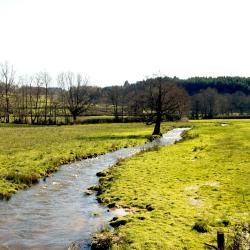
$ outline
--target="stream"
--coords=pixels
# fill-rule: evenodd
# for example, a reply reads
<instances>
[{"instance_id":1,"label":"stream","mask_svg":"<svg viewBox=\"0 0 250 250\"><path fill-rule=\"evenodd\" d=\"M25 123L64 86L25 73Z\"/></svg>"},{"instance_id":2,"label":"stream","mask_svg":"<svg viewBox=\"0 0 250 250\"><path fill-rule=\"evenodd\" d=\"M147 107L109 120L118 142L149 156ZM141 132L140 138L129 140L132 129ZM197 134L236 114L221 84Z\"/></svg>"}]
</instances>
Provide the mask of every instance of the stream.
<instances>
[{"instance_id":1,"label":"stream","mask_svg":"<svg viewBox=\"0 0 250 250\"><path fill-rule=\"evenodd\" d=\"M81 241L81 249L90 249L90 235L109 223L107 222L114 217L113 212L107 210L107 208L98 203L95 195L85 195L84 191L94 185L98 184L98 179L96 173L106 169L115 164L122 158L128 158L143 150L158 146L173 144L177 141L181 140L181 134L190 128L176 128L163 135L161 138L143 145L129 148L125 148L93 158L62 165L58 171L44 181L42 180L37 184L26 190L18 192L8 201L0 201L0 249L22 250L26 249L39 250L57 250L67 249L72 242Z\"/></svg>"}]
</instances>

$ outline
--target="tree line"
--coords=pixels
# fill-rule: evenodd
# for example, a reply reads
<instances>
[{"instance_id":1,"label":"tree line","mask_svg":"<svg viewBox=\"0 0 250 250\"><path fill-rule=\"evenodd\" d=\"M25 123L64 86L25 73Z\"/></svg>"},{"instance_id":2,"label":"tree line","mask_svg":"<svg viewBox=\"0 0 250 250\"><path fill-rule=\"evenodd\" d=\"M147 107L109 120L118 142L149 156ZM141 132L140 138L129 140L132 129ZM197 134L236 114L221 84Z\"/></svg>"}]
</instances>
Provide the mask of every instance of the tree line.
<instances>
[{"instance_id":1,"label":"tree line","mask_svg":"<svg viewBox=\"0 0 250 250\"><path fill-rule=\"evenodd\" d=\"M155 123L154 134L160 134L160 123L165 120L177 120L189 117L196 119L222 117L249 116L250 112L250 78L230 77L208 78L197 77L184 80L176 78L162 77L158 76L131 84L127 81L121 86L113 86L101 88L88 85L88 80L81 74L76 74L72 72L63 72L58 75L56 81L53 81L48 72L40 72L31 76L16 77L14 67L6 63L0 65L0 121L6 123L13 122L17 123L40 124L63 124L76 123L79 116L88 115L113 115L115 121L122 121L126 120L135 121L143 121L149 124Z\"/></svg>"},{"instance_id":2,"label":"tree line","mask_svg":"<svg viewBox=\"0 0 250 250\"><path fill-rule=\"evenodd\" d=\"M90 106L95 95L96 91L96 87L87 86L87 79L80 74L75 74L71 72L60 73L57 78L57 87L51 87L52 83L52 79L48 72L40 72L32 76L26 76L16 78L14 68L7 63L0 65L0 120L7 123L12 122L19 123L42 124L56 124L58 121L58 117L61 118L61 122L67 124L69 123L71 116L74 122L78 116L86 111Z\"/></svg>"}]
</instances>

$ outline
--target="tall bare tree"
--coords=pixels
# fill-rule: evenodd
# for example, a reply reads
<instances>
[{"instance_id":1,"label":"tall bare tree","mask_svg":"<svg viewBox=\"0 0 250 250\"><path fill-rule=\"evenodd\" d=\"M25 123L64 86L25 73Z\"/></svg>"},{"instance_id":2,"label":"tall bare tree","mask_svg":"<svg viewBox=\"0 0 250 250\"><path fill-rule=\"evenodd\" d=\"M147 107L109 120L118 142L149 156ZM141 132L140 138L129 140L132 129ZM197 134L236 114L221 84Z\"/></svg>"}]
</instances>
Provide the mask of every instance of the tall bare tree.
<instances>
[{"instance_id":1,"label":"tall bare tree","mask_svg":"<svg viewBox=\"0 0 250 250\"><path fill-rule=\"evenodd\" d=\"M14 107L13 113L16 115L18 115L16 122L23 123L28 123L28 112L29 114L28 105L28 87L27 83L28 81L28 77L26 76L20 76L17 84L15 90L15 101L13 105Z\"/></svg>"},{"instance_id":2,"label":"tall bare tree","mask_svg":"<svg viewBox=\"0 0 250 250\"><path fill-rule=\"evenodd\" d=\"M83 112L87 111L91 104L91 96L89 93L87 85L88 81L87 78L83 78L81 74L76 75L72 72L66 72L68 73L63 73L59 74L58 79L62 87L63 85L65 89L65 97L67 108L72 116L73 117L73 121L75 122L78 116L82 114Z\"/></svg>"},{"instance_id":3,"label":"tall bare tree","mask_svg":"<svg viewBox=\"0 0 250 250\"><path fill-rule=\"evenodd\" d=\"M201 90L198 96L200 100L200 105L203 119L204 118L208 118L210 119L214 117L218 112L218 105L219 97L218 93L216 89L208 88L204 90Z\"/></svg>"},{"instance_id":4,"label":"tall bare tree","mask_svg":"<svg viewBox=\"0 0 250 250\"><path fill-rule=\"evenodd\" d=\"M41 100L41 95L42 81L41 76L40 74L36 74L34 78L33 83L36 85L33 88L30 81L30 94L31 102L32 104L30 108L31 110L31 122L32 124L41 122L40 121L41 111L41 105L42 107Z\"/></svg>"},{"instance_id":5,"label":"tall bare tree","mask_svg":"<svg viewBox=\"0 0 250 250\"><path fill-rule=\"evenodd\" d=\"M39 75L39 76L41 80L41 84L45 89L45 94L44 99L45 97L44 104L44 123L47 124L48 107L48 93L49 95L48 91L49 83L51 82L51 78L48 73L49 72L41 72Z\"/></svg>"},{"instance_id":6,"label":"tall bare tree","mask_svg":"<svg viewBox=\"0 0 250 250\"><path fill-rule=\"evenodd\" d=\"M145 102L145 110L147 114L148 123L154 123L155 125L153 132L153 135L159 135L160 133L161 122L164 120L180 119L182 115L186 115L187 108L188 104L188 96L184 90L180 89L170 81L169 81L164 78L158 77L156 78L147 80L147 83L144 104Z\"/></svg>"},{"instance_id":7,"label":"tall bare tree","mask_svg":"<svg viewBox=\"0 0 250 250\"><path fill-rule=\"evenodd\" d=\"M112 86L108 91L108 96L112 104L113 108L113 113L115 120L118 120L119 118L119 112L118 107L119 109L119 104L123 104L121 103L122 93L122 88L119 86Z\"/></svg>"},{"instance_id":8,"label":"tall bare tree","mask_svg":"<svg viewBox=\"0 0 250 250\"><path fill-rule=\"evenodd\" d=\"M5 119L6 123L9 123L10 119L10 105L11 91L13 88L14 82L15 72L12 65L11 67L8 63L9 62L4 62L6 63L0 64L0 82L4 83L3 84L3 93L2 93L5 104L4 111L5 109Z\"/></svg>"},{"instance_id":9,"label":"tall bare tree","mask_svg":"<svg viewBox=\"0 0 250 250\"><path fill-rule=\"evenodd\" d=\"M64 117L66 125L67 123L68 125L68 121L67 102L67 93L65 84L66 80L65 77L66 79L65 73L60 73L57 78L57 82L59 89L59 102L60 104L59 108L61 112Z\"/></svg>"}]
</instances>

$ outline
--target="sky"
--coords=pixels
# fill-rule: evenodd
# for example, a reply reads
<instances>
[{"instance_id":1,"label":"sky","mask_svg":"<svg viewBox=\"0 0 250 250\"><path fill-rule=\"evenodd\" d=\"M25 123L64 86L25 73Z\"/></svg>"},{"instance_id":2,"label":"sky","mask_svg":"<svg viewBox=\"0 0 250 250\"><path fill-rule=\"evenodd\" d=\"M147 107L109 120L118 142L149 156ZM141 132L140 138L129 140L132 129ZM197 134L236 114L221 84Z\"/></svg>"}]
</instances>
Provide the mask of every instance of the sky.
<instances>
[{"instance_id":1,"label":"sky","mask_svg":"<svg viewBox=\"0 0 250 250\"><path fill-rule=\"evenodd\" d=\"M48 71L56 82L56 74L65 71L71 71L81 73L88 78L90 84L99 86L120 85L127 80L131 83L141 80L156 74L186 78L194 76L250 76L250 13L250 0L0 0L0 62L7 61L14 66L17 75L32 74L41 71Z\"/></svg>"}]
</instances>

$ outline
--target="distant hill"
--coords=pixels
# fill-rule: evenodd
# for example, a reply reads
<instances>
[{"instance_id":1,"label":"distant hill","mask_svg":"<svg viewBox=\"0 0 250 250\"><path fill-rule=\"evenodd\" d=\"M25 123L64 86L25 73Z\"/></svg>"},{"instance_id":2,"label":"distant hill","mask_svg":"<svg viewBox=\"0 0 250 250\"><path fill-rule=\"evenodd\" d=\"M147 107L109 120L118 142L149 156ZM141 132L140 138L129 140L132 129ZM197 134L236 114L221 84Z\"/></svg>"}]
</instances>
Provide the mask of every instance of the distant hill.
<instances>
[{"instance_id":1,"label":"distant hill","mask_svg":"<svg viewBox=\"0 0 250 250\"><path fill-rule=\"evenodd\" d=\"M197 93L201 90L203 89L212 88L217 89L218 92L222 94L229 93L231 94L240 91L248 95L250 94L250 78L240 77L219 77L215 78L209 77L195 77L184 80L182 80L178 79L177 81L180 85L184 87L189 94L189 95L193 95Z\"/></svg>"},{"instance_id":2,"label":"distant hill","mask_svg":"<svg viewBox=\"0 0 250 250\"><path fill-rule=\"evenodd\" d=\"M247 95L250 95L250 78L242 77L230 77L227 76L223 77L218 77L214 78L210 77L194 77L187 79L180 79L176 77L172 78L166 77L162 78L168 80L165 82L174 82L185 89L191 96L198 93L203 89L212 88L216 89L220 94L227 94L225 93L231 94L240 91ZM139 81L135 83L131 84L126 83L124 86L128 92L132 90L143 90L147 84L149 80L142 80L144 81ZM112 87L107 87L103 89L109 89Z\"/></svg>"}]
</instances>

